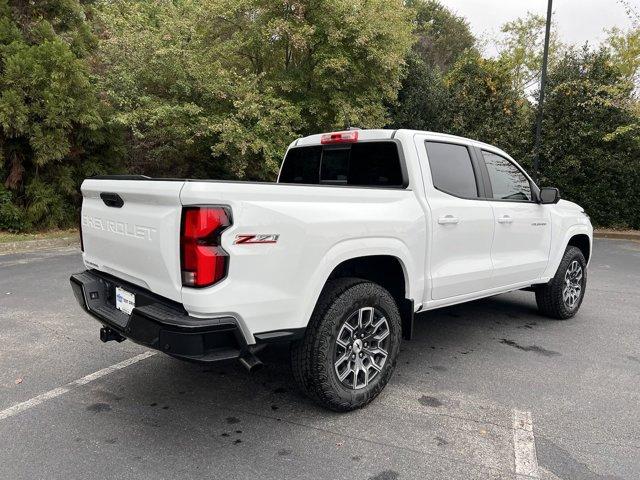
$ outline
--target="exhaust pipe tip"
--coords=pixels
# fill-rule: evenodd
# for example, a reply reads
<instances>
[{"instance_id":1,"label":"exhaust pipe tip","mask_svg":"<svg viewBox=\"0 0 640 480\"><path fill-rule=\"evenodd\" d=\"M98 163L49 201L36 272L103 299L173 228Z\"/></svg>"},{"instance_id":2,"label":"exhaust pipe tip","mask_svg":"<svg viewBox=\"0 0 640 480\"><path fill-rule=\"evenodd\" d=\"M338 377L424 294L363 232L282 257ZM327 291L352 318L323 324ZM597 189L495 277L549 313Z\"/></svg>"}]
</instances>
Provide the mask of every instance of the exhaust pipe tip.
<instances>
[{"instance_id":1,"label":"exhaust pipe tip","mask_svg":"<svg viewBox=\"0 0 640 480\"><path fill-rule=\"evenodd\" d=\"M253 373L261 369L264 365L257 357L255 354L249 351L245 351L238 357L239 363L246 368L249 373Z\"/></svg>"}]
</instances>

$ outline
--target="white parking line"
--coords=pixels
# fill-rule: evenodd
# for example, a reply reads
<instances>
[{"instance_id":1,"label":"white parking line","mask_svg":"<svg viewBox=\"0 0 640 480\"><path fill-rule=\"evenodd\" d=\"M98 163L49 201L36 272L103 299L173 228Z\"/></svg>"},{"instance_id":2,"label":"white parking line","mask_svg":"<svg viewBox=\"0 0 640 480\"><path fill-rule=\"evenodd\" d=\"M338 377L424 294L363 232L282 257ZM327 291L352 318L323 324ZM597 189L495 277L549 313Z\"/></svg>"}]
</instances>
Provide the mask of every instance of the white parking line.
<instances>
[{"instance_id":1,"label":"white parking line","mask_svg":"<svg viewBox=\"0 0 640 480\"><path fill-rule=\"evenodd\" d=\"M100 370L62 386L51 390L23 402L14 405L4 410L0 411L0 421L36 406L48 400L55 398L68 392L77 386L85 385L109 374L157 354L153 351L148 351L136 356Z\"/></svg>"},{"instance_id":2,"label":"white parking line","mask_svg":"<svg viewBox=\"0 0 640 480\"><path fill-rule=\"evenodd\" d=\"M526 411L513 410L513 434L514 444L515 472L518 479L524 478L535 479L539 479L539 475L535 442L533 431L532 417L530 412Z\"/></svg>"}]
</instances>

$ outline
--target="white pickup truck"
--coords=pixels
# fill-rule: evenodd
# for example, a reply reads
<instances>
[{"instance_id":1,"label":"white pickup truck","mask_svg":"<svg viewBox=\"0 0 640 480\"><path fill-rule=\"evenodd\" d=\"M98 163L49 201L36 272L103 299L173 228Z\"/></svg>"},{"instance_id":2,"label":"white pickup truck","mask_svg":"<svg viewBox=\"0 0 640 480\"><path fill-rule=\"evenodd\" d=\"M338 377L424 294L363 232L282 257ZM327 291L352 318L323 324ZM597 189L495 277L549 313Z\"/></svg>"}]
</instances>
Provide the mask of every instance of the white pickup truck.
<instances>
[{"instance_id":1,"label":"white pickup truck","mask_svg":"<svg viewBox=\"0 0 640 480\"><path fill-rule=\"evenodd\" d=\"M410 339L414 314L519 289L533 290L541 313L561 320L576 315L584 296L592 244L592 225L579 205L559 199L558 189L538 187L511 157L494 146L459 137L412 130L350 130L302 137L289 145L277 183L264 183L151 178L139 176L109 176L86 179L82 185L82 225L83 257L87 270L70 278L76 298L84 309L102 323L101 340L130 340L182 359L205 362L239 358L249 369L260 364L254 353L270 342L290 342L293 373L301 389L322 405L340 412L362 407L375 398L389 380L397 360L401 338Z\"/></svg>"}]
</instances>

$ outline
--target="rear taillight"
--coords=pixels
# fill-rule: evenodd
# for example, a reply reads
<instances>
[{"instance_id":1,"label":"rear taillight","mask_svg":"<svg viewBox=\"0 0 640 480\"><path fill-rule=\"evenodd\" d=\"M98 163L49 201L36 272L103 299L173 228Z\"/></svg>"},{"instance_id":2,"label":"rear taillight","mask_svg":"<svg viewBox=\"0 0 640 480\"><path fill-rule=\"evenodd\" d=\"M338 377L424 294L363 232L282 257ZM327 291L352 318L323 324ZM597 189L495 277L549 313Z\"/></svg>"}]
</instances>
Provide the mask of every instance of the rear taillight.
<instances>
[{"instance_id":1,"label":"rear taillight","mask_svg":"<svg viewBox=\"0 0 640 480\"><path fill-rule=\"evenodd\" d=\"M321 144L326 144L349 143L354 143L358 141L358 130L349 130L351 131L335 132L331 133L323 134L321 138Z\"/></svg>"},{"instance_id":2,"label":"rear taillight","mask_svg":"<svg viewBox=\"0 0 640 480\"><path fill-rule=\"evenodd\" d=\"M181 257L182 285L192 287L204 287L212 285L226 277L228 266L228 255L220 245L220 236L223 230L231 225L231 217L229 209L225 207L217 206L213 207L187 207L183 208L181 235Z\"/></svg>"}]
</instances>

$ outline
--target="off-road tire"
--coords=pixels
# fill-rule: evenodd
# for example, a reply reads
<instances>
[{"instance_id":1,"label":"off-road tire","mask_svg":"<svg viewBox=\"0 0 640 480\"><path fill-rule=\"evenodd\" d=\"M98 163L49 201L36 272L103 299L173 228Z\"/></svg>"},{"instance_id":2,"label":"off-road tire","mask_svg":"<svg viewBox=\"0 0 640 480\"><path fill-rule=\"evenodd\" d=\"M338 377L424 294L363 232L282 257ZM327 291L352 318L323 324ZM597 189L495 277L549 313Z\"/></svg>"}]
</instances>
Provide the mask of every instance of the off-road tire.
<instances>
[{"instance_id":1,"label":"off-road tire","mask_svg":"<svg viewBox=\"0 0 640 480\"><path fill-rule=\"evenodd\" d=\"M331 281L326 285L314 310L303 339L292 344L291 353L292 372L301 391L322 406L335 411L344 412L360 408L368 404L384 389L394 370L401 342L401 322L400 315L396 302L390 293L378 284L358 278L342 278ZM341 383L334 369L334 353L336 338L341 326L347 318L360 308L373 307L383 313L389 325L389 344L388 356L381 370L365 387L358 389L350 389Z\"/></svg>"},{"instance_id":2,"label":"off-road tire","mask_svg":"<svg viewBox=\"0 0 640 480\"><path fill-rule=\"evenodd\" d=\"M537 287L535 292L536 300L539 312L546 316L556 319L568 319L574 316L578 311L584 298L587 282L587 263L582 252L579 248L572 246L568 246L565 252L555 275L550 282L542 286ZM565 274L573 261L577 261L582 268L582 286L579 299L572 309L568 307L563 298L563 290L565 283Z\"/></svg>"}]
</instances>

